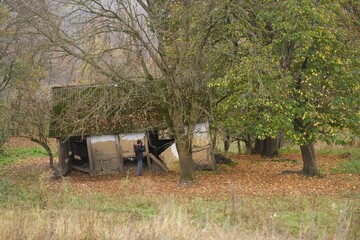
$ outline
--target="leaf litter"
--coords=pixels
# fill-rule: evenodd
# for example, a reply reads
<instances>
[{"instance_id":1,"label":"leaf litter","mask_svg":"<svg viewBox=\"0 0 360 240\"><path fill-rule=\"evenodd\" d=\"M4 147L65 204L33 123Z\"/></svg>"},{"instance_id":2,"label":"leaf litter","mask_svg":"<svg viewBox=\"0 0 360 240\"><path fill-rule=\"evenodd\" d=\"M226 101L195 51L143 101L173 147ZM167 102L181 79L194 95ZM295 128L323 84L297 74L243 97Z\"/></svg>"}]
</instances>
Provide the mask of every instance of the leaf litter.
<instances>
[{"instance_id":1,"label":"leaf litter","mask_svg":"<svg viewBox=\"0 0 360 240\"><path fill-rule=\"evenodd\" d=\"M232 160L232 164L219 164L215 171L196 171L197 183L184 186L179 186L179 175L174 172L159 173L149 172L145 167L143 176L135 177L136 165L128 166L125 175L116 174L112 175L103 175L92 177L86 173L74 171L68 176L58 180L51 179L52 174L46 157L30 158L10 165L1 170L0 177L11 178L14 182L25 185L42 174L46 176L42 178L47 188L54 191L62 186L65 182L71 186L73 190L81 194L86 194L90 192L99 193L115 194L120 196L135 195L155 196L162 195L166 196L170 195L186 197L194 197L215 198L234 195L242 197L264 197L293 195L316 196L324 195L331 196L360 196L360 175L352 174L334 174L330 170L347 160L341 157L317 154L318 165L321 171L321 177L306 177L300 174L302 163L300 154L284 154L274 159L264 158L258 155L240 155L235 154L225 156Z\"/></svg>"}]
</instances>

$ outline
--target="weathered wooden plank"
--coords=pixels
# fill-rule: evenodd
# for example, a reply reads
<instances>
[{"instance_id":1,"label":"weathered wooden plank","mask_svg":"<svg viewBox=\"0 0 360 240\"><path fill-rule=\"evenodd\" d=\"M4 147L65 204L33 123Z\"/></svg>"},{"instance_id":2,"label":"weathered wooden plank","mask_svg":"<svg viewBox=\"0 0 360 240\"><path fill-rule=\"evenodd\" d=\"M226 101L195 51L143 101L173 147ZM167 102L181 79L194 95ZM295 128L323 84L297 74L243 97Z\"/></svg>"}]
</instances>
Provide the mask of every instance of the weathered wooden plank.
<instances>
[{"instance_id":1,"label":"weathered wooden plank","mask_svg":"<svg viewBox=\"0 0 360 240\"><path fill-rule=\"evenodd\" d=\"M120 172L123 174L125 173L124 162L122 155L122 152L120 146L120 142L119 135L116 135L115 140L116 148L118 153L119 163Z\"/></svg>"},{"instance_id":2,"label":"weathered wooden plank","mask_svg":"<svg viewBox=\"0 0 360 240\"><path fill-rule=\"evenodd\" d=\"M148 156L155 162L165 171L169 171L169 169L158 159L151 153L149 153Z\"/></svg>"},{"instance_id":3,"label":"weathered wooden plank","mask_svg":"<svg viewBox=\"0 0 360 240\"><path fill-rule=\"evenodd\" d=\"M145 133L131 133L127 134L119 134L120 140L120 145L122 153L122 157L125 158L135 158L134 145L134 143L135 145L137 140L142 139L144 143L145 141Z\"/></svg>"}]
</instances>

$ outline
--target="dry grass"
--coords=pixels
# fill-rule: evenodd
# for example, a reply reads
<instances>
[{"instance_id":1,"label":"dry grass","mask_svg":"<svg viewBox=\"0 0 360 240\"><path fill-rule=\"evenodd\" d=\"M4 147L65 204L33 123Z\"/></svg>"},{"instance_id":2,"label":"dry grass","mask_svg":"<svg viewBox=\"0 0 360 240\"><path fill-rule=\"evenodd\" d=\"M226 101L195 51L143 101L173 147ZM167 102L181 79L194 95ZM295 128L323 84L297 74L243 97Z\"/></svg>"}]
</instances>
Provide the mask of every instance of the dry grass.
<instances>
[{"instance_id":1,"label":"dry grass","mask_svg":"<svg viewBox=\"0 0 360 240\"><path fill-rule=\"evenodd\" d=\"M163 196L153 197L137 195L123 196L118 194L92 193L85 195L77 195L66 180L56 192L49 192L44 186L44 181L40 178L36 184L25 189L9 182L2 183L0 215L0 239L137 239L288 239L359 239L360 207L358 198L348 199L321 197L301 197L243 198L234 195L220 199L206 200L200 197L191 199L173 196Z\"/></svg>"},{"instance_id":2,"label":"dry grass","mask_svg":"<svg viewBox=\"0 0 360 240\"><path fill-rule=\"evenodd\" d=\"M323 178L312 178L308 179L296 174L285 175L280 173L284 170L299 170L302 164L293 164L285 159L295 160L298 155L287 155L273 161L268 161L255 156L235 155L231 158L237 163L233 166L222 166L215 172L198 172L199 184L180 189L177 185L178 176L174 174L155 175L147 173L141 178L134 178L131 173L128 177L100 176L93 179L84 174L74 174L58 181L51 180L46 157L36 157L15 163L0 169L0 239L152 239L311 239L360 239L360 208L359 175L340 173L333 174L331 169L348 160L338 157L319 156L319 164L325 174Z\"/></svg>"},{"instance_id":3,"label":"dry grass","mask_svg":"<svg viewBox=\"0 0 360 240\"><path fill-rule=\"evenodd\" d=\"M267 216L254 212L255 218L259 218L260 222L253 222L247 218L242 219L239 212L235 220L227 218L222 222L218 222L210 216L204 216L204 221L198 221L191 212L181 209L185 206L169 206L165 204L155 216L144 218L128 214L125 221L121 213L115 212L104 212L91 209L73 210L69 209L57 210L45 210L36 208L15 210L1 210L0 239L7 239L254 239L358 239L359 235L352 230L351 225L356 224L349 214L345 214L332 223L335 227L322 233L315 219L312 221L299 223L299 232L295 234L288 233L274 217Z\"/></svg>"}]
</instances>

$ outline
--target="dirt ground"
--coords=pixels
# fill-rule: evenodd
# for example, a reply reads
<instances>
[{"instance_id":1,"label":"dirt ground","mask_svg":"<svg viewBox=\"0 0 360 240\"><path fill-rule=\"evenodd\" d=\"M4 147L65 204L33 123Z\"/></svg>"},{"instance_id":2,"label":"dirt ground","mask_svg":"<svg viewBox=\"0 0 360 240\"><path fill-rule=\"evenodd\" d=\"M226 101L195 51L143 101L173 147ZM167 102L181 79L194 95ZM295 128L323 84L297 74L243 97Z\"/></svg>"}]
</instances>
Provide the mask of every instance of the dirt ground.
<instances>
[{"instance_id":1,"label":"dirt ground","mask_svg":"<svg viewBox=\"0 0 360 240\"><path fill-rule=\"evenodd\" d=\"M151 173L145 167L143 176L135 177L136 164L128 165L125 176L116 175L91 177L85 173L74 171L64 179L56 180L51 179L52 174L48 166L48 161L46 157L27 159L6 167L0 175L9 177L15 181L30 181L36 176L42 176L48 188L55 191L65 183L70 184L74 191L85 194L90 192L97 193L101 192L119 195L128 195L132 194L141 195L169 195L189 197L198 196L210 198L232 195L247 197L259 196L264 197L294 195L325 196L360 196L360 175L348 174L331 174L331 169L345 161L345 157L317 155L318 164L322 173L322 177L307 178L297 173L302 167L301 156L297 154L284 154L275 159L266 159L256 155L238 155L234 154L226 156L232 160L234 164L219 164L216 171L197 171L197 184L185 186L178 186L179 176L175 172L159 173Z\"/></svg>"}]
</instances>

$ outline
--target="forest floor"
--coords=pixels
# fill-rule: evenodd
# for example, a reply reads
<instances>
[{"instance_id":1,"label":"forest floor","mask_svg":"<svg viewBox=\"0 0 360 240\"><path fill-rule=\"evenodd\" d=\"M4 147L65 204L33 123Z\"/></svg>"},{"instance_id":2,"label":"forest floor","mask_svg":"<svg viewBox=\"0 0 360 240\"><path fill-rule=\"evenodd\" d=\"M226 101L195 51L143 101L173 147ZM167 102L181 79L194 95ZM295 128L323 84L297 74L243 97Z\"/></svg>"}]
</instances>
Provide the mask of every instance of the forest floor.
<instances>
[{"instance_id":1,"label":"forest floor","mask_svg":"<svg viewBox=\"0 0 360 240\"><path fill-rule=\"evenodd\" d=\"M127 172L125 176L113 175L91 177L85 173L73 171L66 177L57 180L51 179L52 173L49 168L48 157L33 157L8 165L1 170L0 176L9 178L13 181L25 185L34 180L35 176L43 178L46 186L50 191L55 191L65 183L71 186L74 191L80 194L96 193L100 192L120 196L133 195L157 196L161 195L166 196L170 195L184 197L202 197L206 199L210 199L236 195L242 197L262 197L285 196L314 196L355 197L360 195L360 174L346 174L332 173L334 168L347 161L347 156L317 155L317 160L321 173L321 177L305 177L299 173L302 167L301 154L284 154L272 159L263 158L258 155L248 155L230 154L225 156L232 160L232 164L218 164L216 171L196 171L197 183L185 186L179 186L179 175L173 172L159 173L149 172L145 166L143 177L135 177L136 167L134 163L127 165ZM9 147L28 147L28 142L10 142Z\"/></svg>"}]
</instances>

